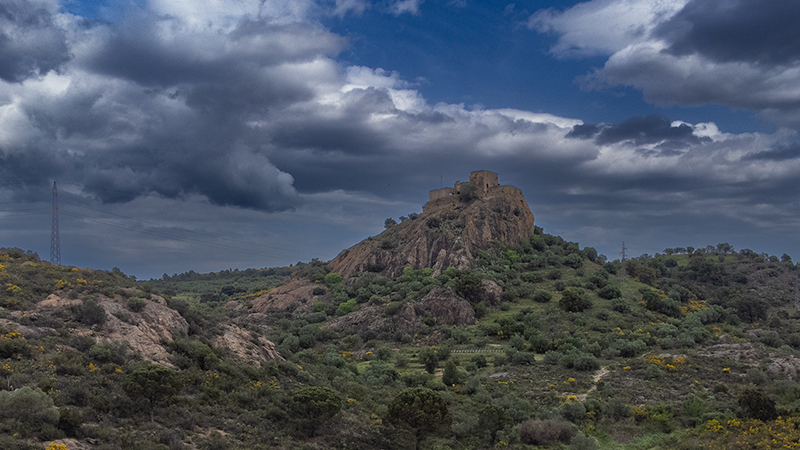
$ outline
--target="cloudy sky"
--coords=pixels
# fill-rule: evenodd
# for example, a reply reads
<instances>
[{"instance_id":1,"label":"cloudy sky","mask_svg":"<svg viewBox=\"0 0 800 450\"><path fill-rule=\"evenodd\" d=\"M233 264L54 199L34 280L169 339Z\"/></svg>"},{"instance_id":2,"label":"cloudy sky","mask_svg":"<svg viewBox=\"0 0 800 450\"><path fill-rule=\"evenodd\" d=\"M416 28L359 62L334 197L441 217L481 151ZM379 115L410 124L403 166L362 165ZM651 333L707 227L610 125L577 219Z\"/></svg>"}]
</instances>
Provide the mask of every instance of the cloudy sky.
<instances>
[{"instance_id":1,"label":"cloudy sky","mask_svg":"<svg viewBox=\"0 0 800 450\"><path fill-rule=\"evenodd\" d=\"M800 151L800 3L788 1L700 0L483 1L451 0L6 0L0 3L0 246L19 246L49 258L53 180L58 183L62 263L101 269L117 267L142 279L180 272L284 265L319 258L326 261L363 238L380 233L385 219L420 211L429 190L467 178L470 170L487 169L500 173L501 183L521 187L540 227L617 259L623 240L631 254L656 253L667 247L729 243L736 248L800 257L798 183Z\"/></svg>"}]
</instances>

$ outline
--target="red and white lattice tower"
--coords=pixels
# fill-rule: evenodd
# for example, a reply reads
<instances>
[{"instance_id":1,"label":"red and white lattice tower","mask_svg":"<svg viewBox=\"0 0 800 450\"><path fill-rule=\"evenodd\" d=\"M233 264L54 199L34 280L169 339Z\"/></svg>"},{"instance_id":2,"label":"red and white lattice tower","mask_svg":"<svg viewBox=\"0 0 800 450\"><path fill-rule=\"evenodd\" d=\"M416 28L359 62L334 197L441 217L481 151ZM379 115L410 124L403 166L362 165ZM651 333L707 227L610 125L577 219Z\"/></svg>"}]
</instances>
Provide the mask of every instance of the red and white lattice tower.
<instances>
[{"instance_id":1,"label":"red and white lattice tower","mask_svg":"<svg viewBox=\"0 0 800 450\"><path fill-rule=\"evenodd\" d=\"M56 183L54 180L53 189L52 212L51 246L50 249L50 263L56 265L61 265L60 238L59 231L58 208L58 200Z\"/></svg>"}]
</instances>

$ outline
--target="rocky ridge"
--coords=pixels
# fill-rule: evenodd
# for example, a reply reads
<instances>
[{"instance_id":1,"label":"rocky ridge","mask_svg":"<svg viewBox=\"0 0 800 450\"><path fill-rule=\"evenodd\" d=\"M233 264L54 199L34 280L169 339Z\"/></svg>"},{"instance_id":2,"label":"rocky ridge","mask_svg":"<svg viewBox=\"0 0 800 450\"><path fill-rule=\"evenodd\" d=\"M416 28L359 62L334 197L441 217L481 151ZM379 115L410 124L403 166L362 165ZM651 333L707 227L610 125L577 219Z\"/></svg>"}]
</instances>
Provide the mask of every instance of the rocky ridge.
<instances>
[{"instance_id":1,"label":"rocky ridge","mask_svg":"<svg viewBox=\"0 0 800 450\"><path fill-rule=\"evenodd\" d=\"M517 245L521 240L529 238L534 233L534 217L521 191L516 187L498 185L497 174L484 171L471 173L470 183L456 183L456 187L431 191L431 199L423 208L423 214L413 215L396 225L390 225L382 234L367 239L342 252L328 264L330 270L342 274L346 281L362 272L377 272L390 277L398 277L406 266L416 269L432 267L435 276L447 268L468 269L480 251L487 250L499 243L509 246ZM487 173L492 179L488 182L482 179Z\"/></svg>"}]
</instances>

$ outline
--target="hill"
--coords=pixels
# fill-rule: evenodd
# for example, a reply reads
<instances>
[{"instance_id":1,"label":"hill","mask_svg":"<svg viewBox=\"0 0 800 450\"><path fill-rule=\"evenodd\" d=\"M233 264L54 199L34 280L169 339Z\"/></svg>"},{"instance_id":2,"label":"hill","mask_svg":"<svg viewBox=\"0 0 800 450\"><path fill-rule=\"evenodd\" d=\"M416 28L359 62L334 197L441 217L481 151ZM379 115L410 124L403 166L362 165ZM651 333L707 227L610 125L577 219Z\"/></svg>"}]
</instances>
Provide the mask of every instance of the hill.
<instances>
[{"instance_id":1,"label":"hill","mask_svg":"<svg viewBox=\"0 0 800 450\"><path fill-rule=\"evenodd\" d=\"M508 246L515 246L533 234L534 218L520 190L512 186L500 186L497 174L486 171L471 172L469 183L456 182L455 187L432 191L429 202L423 207L423 213L402 217L400 225L389 218L386 223L387 230L375 238L370 238L341 253L329 263L330 270L341 274L346 281L362 272L373 272L392 277L400 276L406 267L418 270L430 267L436 277L449 266L459 269L470 268L475 257L482 251L490 249L497 243Z\"/></svg>"},{"instance_id":2,"label":"hill","mask_svg":"<svg viewBox=\"0 0 800 450\"><path fill-rule=\"evenodd\" d=\"M426 222L437 216L441 223L484 215L491 224L497 212L488 197L462 198L456 188L432 199L418 217L391 224L382 235L357 244L376 256L371 264L344 264L350 251L332 262L311 261L291 268L178 275L140 282L117 271L106 272L51 265L20 249L0 249L0 448L790 448L800 442L800 313L798 313L797 268L790 257L734 249L729 244L666 249L660 254L610 261L591 249L531 227L530 234L504 242L501 234L485 240L466 240L467 225L436 230ZM426 265L409 263L407 248L445 249L445 254L469 257L428 258ZM529 222L510 209L508 230ZM398 244L392 249L380 248L386 238ZM451 210L465 215L441 220Z\"/></svg>"}]
</instances>

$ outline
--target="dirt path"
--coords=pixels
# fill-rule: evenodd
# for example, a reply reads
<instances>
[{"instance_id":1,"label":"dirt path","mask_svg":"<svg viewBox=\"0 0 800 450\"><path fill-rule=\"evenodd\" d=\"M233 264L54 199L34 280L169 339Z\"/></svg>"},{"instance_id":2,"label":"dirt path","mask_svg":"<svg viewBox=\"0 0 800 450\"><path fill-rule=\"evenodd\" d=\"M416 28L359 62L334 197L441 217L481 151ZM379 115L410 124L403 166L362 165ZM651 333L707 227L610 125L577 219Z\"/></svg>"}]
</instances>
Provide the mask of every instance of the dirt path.
<instances>
[{"instance_id":1,"label":"dirt path","mask_svg":"<svg viewBox=\"0 0 800 450\"><path fill-rule=\"evenodd\" d=\"M580 401L585 401L589 393L597 389L597 383L605 376L611 372L605 367L601 367L594 376L593 380L595 384L585 393L576 395L577 399Z\"/></svg>"}]
</instances>

